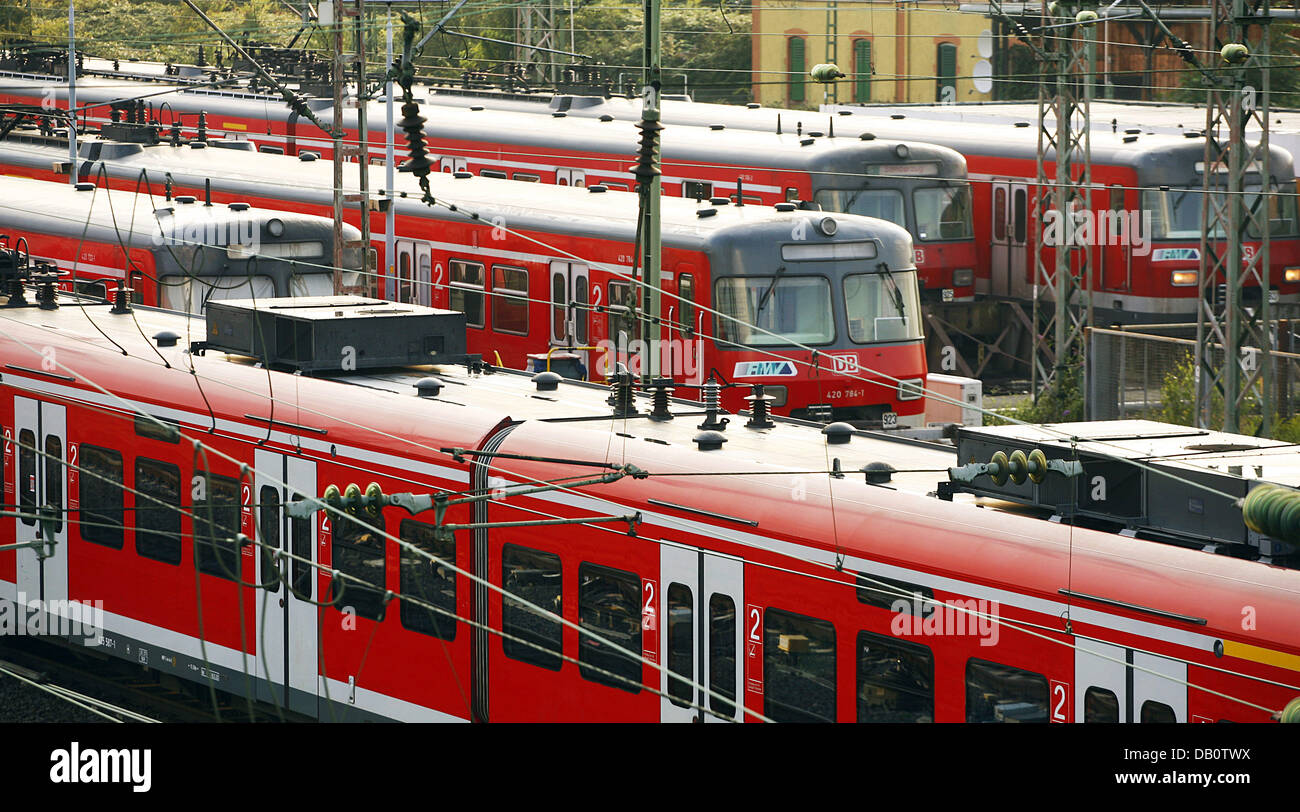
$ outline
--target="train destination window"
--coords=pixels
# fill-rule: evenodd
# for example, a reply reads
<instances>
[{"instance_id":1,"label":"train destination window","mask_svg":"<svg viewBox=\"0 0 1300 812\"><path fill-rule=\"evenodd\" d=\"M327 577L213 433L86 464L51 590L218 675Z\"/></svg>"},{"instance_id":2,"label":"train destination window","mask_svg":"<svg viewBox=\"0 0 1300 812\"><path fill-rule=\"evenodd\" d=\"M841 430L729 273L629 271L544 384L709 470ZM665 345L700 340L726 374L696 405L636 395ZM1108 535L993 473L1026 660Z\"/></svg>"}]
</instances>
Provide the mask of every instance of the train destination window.
<instances>
[{"instance_id":1,"label":"train destination window","mask_svg":"<svg viewBox=\"0 0 1300 812\"><path fill-rule=\"evenodd\" d=\"M23 518L22 523L33 527L36 523L34 516L37 503L36 442L34 432L28 429L22 429L19 434L19 475L18 473L20 511L29 518Z\"/></svg>"},{"instance_id":2,"label":"train destination window","mask_svg":"<svg viewBox=\"0 0 1300 812\"><path fill-rule=\"evenodd\" d=\"M500 266L493 266L493 291L496 295L493 307L492 320L494 329L501 332L522 335L528 335L528 275L526 269Z\"/></svg>"},{"instance_id":3,"label":"train destination window","mask_svg":"<svg viewBox=\"0 0 1300 812\"><path fill-rule=\"evenodd\" d=\"M399 549L401 595L414 597L445 611L445 614L404 599L399 599L399 612L401 624L404 628L446 640L454 640L456 633L456 574L449 566L455 563L455 539L438 540L433 526L413 519L403 519L400 526L400 538L446 563L436 563L407 549Z\"/></svg>"},{"instance_id":4,"label":"train destination window","mask_svg":"<svg viewBox=\"0 0 1300 812\"><path fill-rule=\"evenodd\" d=\"M52 434L46 437L44 450L45 480L45 505L52 509L56 518L54 524L56 533L61 532L63 527L63 474L64 466L62 438Z\"/></svg>"},{"instance_id":5,"label":"train destination window","mask_svg":"<svg viewBox=\"0 0 1300 812\"><path fill-rule=\"evenodd\" d=\"M929 587L873 574L859 573L856 577L856 597L859 602L893 611L900 600L905 604L902 610L912 614L921 614L927 616L934 611L933 590Z\"/></svg>"},{"instance_id":6,"label":"train destination window","mask_svg":"<svg viewBox=\"0 0 1300 812\"><path fill-rule=\"evenodd\" d=\"M279 578L272 552L281 548L281 535L280 494L278 488L270 485L264 485L259 489L258 506L258 523L262 546L261 551L262 571L257 583L269 585L274 584L273 590L279 591Z\"/></svg>"},{"instance_id":7,"label":"train destination window","mask_svg":"<svg viewBox=\"0 0 1300 812\"><path fill-rule=\"evenodd\" d=\"M712 693L708 702L711 710L733 719L736 711L734 702L736 681L736 612L734 600L728 595L715 593L710 597L709 610L710 633L709 642L709 687Z\"/></svg>"},{"instance_id":8,"label":"train destination window","mask_svg":"<svg viewBox=\"0 0 1300 812\"><path fill-rule=\"evenodd\" d=\"M1120 722L1119 713L1119 702L1113 691L1091 686L1085 691L1083 723L1116 723Z\"/></svg>"},{"instance_id":9,"label":"train destination window","mask_svg":"<svg viewBox=\"0 0 1300 812\"><path fill-rule=\"evenodd\" d=\"M170 564L180 564L182 554L180 470L176 465L137 456L134 471L134 489L138 492L134 497L136 535L135 540L136 550L139 555Z\"/></svg>"},{"instance_id":10,"label":"train destination window","mask_svg":"<svg viewBox=\"0 0 1300 812\"><path fill-rule=\"evenodd\" d=\"M689 586L674 582L669 585L667 592L668 615L667 620L667 664L670 674L668 681L668 695L675 705L686 707L693 697L694 663L694 611L692 591ZM681 675L681 679L674 675Z\"/></svg>"},{"instance_id":11,"label":"train destination window","mask_svg":"<svg viewBox=\"0 0 1300 812\"><path fill-rule=\"evenodd\" d=\"M200 572L232 580L241 580L241 562L240 549L234 537L241 532L240 482L236 479L214 474L205 474L205 498L196 499L193 507L194 519L194 536L196 565Z\"/></svg>"},{"instance_id":12,"label":"train destination window","mask_svg":"<svg viewBox=\"0 0 1300 812\"><path fill-rule=\"evenodd\" d=\"M137 416L134 421L135 432L138 436L170 443L179 443L180 437L179 430L170 419L141 416Z\"/></svg>"},{"instance_id":13,"label":"train destination window","mask_svg":"<svg viewBox=\"0 0 1300 812\"><path fill-rule=\"evenodd\" d=\"M830 622L768 607L764 613L764 714L776 722L833 722L836 718L836 645L834 627Z\"/></svg>"},{"instance_id":14,"label":"train destination window","mask_svg":"<svg viewBox=\"0 0 1300 812\"><path fill-rule=\"evenodd\" d=\"M921 645L863 631L857 636L857 722L934 722L934 664L932 650Z\"/></svg>"},{"instance_id":15,"label":"train destination window","mask_svg":"<svg viewBox=\"0 0 1300 812\"><path fill-rule=\"evenodd\" d=\"M1169 705L1151 700L1145 700L1142 705L1140 713L1140 722L1144 724L1149 723L1177 723L1176 713Z\"/></svg>"},{"instance_id":16,"label":"train destination window","mask_svg":"<svg viewBox=\"0 0 1300 812\"><path fill-rule=\"evenodd\" d=\"M331 560L334 568L354 578L338 580L343 584L331 581L330 601L338 608L352 607L358 615L381 622L385 615L386 540L383 534L386 530L383 516L372 516L362 510L357 517L361 523L342 517L336 517L333 522Z\"/></svg>"},{"instance_id":17,"label":"train destination window","mask_svg":"<svg viewBox=\"0 0 1300 812\"><path fill-rule=\"evenodd\" d=\"M982 660L969 659L966 670L966 722L1048 722L1048 680L1043 676L1033 672Z\"/></svg>"},{"instance_id":18,"label":"train destination window","mask_svg":"<svg viewBox=\"0 0 1300 812\"><path fill-rule=\"evenodd\" d=\"M599 635L604 640L598 641L587 635L579 635L579 671L584 678L636 693L641 690L642 666L639 657L642 650L641 607L641 584L638 574L583 562L579 568L579 622L581 627ZM636 659L611 649L606 640L638 655Z\"/></svg>"},{"instance_id":19,"label":"train destination window","mask_svg":"<svg viewBox=\"0 0 1300 812\"><path fill-rule=\"evenodd\" d=\"M464 312L467 326L476 327L484 327L484 296L485 270L484 265L460 260L450 260L449 265L451 286L450 291L450 310Z\"/></svg>"},{"instance_id":20,"label":"train destination window","mask_svg":"<svg viewBox=\"0 0 1300 812\"><path fill-rule=\"evenodd\" d=\"M80 447L80 535L83 540L122 550L124 542L123 460L120 452L83 443Z\"/></svg>"},{"instance_id":21,"label":"train destination window","mask_svg":"<svg viewBox=\"0 0 1300 812\"><path fill-rule=\"evenodd\" d=\"M506 657L558 671L562 663L562 624L557 620L540 616L530 609L510 600L508 596L513 595L558 615L562 615L562 568L558 555L506 543L502 552L502 584L507 596L503 596L502 643Z\"/></svg>"}]
</instances>

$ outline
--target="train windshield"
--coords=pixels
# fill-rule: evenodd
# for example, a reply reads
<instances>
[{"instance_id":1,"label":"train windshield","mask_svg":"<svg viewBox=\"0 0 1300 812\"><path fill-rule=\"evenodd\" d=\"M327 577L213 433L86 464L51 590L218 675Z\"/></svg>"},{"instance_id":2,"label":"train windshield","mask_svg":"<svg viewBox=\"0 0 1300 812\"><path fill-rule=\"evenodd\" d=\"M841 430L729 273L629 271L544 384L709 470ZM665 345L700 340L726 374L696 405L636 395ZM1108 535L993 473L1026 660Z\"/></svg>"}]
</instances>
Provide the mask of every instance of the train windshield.
<instances>
[{"instance_id":1,"label":"train windshield","mask_svg":"<svg viewBox=\"0 0 1300 812\"><path fill-rule=\"evenodd\" d=\"M848 334L851 341L859 343L922 338L919 320L920 307L915 270L889 272L846 275L843 282L843 291L847 317Z\"/></svg>"},{"instance_id":2,"label":"train windshield","mask_svg":"<svg viewBox=\"0 0 1300 812\"><path fill-rule=\"evenodd\" d=\"M854 189L821 189L816 192L815 201L825 211L848 213L872 217L889 221L902 226L906 226L904 199L902 193L898 189L864 188Z\"/></svg>"},{"instance_id":3,"label":"train windshield","mask_svg":"<svg viewBox=\"0 0 1300 812\"><path fill-rule=\"evenodd\" d=\"M718 337L720 341L751 346L768 346L793 344L817 345L831 343L835 336L830 283L826 277L785 275L783 267L775 275L748 277L731 277L718 280L716 290L718 311L729 318L718 318Z\"/></svg>"},{"instance_id":4,"label":"train windshield","mask_svg":"<svg viewBox=\"0 0 1300 812\"><path fill-rule=\"evenodd\" d=\"M333 274L328 272L317 272L313 273L295 273L290 277L289 295L294 297L311 296L330 296L334 294ZM349 277L356 277L358 273L345 271L343 275L345 286L349 280Z\"/></svg>"},{"instance_id":5,"label":"train windshield","mask_svg":"<svg viewBox=\"0 0 1300 812\"><path fill-rule=\"evenodd\" d=\"M1199 240L1201 232L1202 204L1204 193L1200 186L1162 190L1143 190L1142 199L1143 217L1150 216L1150 231L1152 239L1183 240ZM1300 234L1295 195L1275 194L1267 198L1270 236L1295 236ZM1245 203L1249 208L1259 205L1261 184L1256 181L1246 185ZM1259 238L1259 229L1251 228L1247 235L1252 238ZM1279 192L1278 184L1269 182L1269 192ZM1222 205L1221 195L1215 194L1216 205ZM1223 238L1222 229L1212 236Z\"/></svg>"},{"instance_id":6,"label":"train windshield","mask_svg":"<svg viewBox=\"0 0 1300 812\"><path fill-rule=\"evenodd\" d=\"M210 275L188 276L168 275L160 279L160 307L192 313L200 313L208 301L232 299L266 299L276 297L275 285L271 277L262 275L246 276L220 276Z\"/></svg>"},{"instance_id":7,"label":"train windshield","mask_svg":"<svg viewBox=\"0 0 1300 812\"><path fill-rule=\"evenodd\" d=\"M938 187L918 188L912 193L916 217L916 236L922 240L946 240L969 239L973 237L972 210L969 184L964 183Z\"/></svg>"}]
</instances>

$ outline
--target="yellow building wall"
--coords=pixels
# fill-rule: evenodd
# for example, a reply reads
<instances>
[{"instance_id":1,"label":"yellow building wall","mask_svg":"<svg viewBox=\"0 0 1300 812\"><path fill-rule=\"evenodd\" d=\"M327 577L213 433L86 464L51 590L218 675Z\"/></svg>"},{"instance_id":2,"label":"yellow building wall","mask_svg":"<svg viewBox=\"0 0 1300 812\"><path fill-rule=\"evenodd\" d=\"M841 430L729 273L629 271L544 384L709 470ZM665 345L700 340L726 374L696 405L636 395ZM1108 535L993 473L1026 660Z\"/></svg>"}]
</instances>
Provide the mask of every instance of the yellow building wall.
<instances>
[{"instance_id":1,"label":"yellow building wall","mask_svg":"<svg viewBox=\"0 0 1300 812\"><path fill-rule=\"evenodd\" d=\"M937 98L937 55L940 42L957 45L955 102L988 101L992 94L976 92L971 77L977 63L983 59L978 51L979 34L991 28L990 20L978 14L959 12L955 6L940 1L903 3L848 0L809 2L805 0L753 0L753 99L764 105L812 109L829 101L856 102L854 42L863 38L871 43L873 74L869 92L871 102L936 102ZM790 101L788 55L790 37L803 37L805 45L805 101ZM836 82L834 100L824 86L806 77L813 65L833 60L847 77ZM828 59L828 9L835 9L837 37L834 59Z\"/></svg>"}]
</instances>

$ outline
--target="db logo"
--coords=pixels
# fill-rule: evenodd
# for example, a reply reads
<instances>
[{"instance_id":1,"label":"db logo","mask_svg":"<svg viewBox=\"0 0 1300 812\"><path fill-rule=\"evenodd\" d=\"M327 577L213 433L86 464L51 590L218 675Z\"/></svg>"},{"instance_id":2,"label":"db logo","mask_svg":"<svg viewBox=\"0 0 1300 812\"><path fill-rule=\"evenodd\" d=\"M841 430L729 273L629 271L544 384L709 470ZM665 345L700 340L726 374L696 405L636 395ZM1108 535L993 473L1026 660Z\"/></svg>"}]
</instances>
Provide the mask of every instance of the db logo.
<instances>
[{"instance_id":1,"label":"db logo","mask_svg":"<svg viewBox=\"0 0 1300 812\"><path fill-rule=\"evenodd\" d=\"M919 266L925 264L925 253L923 248L914 248L914 263Z\"/></svg>"},{"instance_id":2,"label":"db logo","mask_svg":"<svg viewBox=\"0 0 1300 812\"><path fill-rule=\"evenodd\" d=\"M1257 252L1257 247L1253 245L1242 245L1242 253L1243 263L1248 263L1254 260Z\"/></svg>"},{"instance_id":3,"label":"db logo","mask_svg":"<svg viewBox=\"0 0 1300 812\"><path fill-rule=\"evenodd\" d=\"M836 373L855 373L859 371L858 359L856 355L827 355L832 363L832 371Z\"/></svg>"}]
</instances>

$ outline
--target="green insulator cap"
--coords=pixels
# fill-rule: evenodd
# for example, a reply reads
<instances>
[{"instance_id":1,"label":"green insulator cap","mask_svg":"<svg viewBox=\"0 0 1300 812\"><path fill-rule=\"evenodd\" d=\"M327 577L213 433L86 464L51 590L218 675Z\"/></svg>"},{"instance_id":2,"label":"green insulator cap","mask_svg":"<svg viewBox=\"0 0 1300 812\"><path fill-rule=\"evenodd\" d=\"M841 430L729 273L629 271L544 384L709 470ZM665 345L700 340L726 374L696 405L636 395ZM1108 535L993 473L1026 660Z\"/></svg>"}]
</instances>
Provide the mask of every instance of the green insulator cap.
<instances>
[{"instance_id":1,"label":"green insulator cap","mask_svg":"<svg viewBox=\"0 0 1300 812\"><path fill-rule=\"evenodd\" d=\"M838 66L833 63L823 63L814 66L810 72L811 77L817 82L828 83L838 78L845 77L845 74L839 70Z\"/></svg>"},{"instance_id":2,"label":"green insulator cap","mask_svg":"<svg viewBox=\"0 0 1300 812\"><path fill-rule=\"evenodd\" d=\"M1229 64L1240 64L1246 61L1250 55L1248 48L1244 44L1236 43L1228 43L1222 47L1220 53L1223 60Z\"/></svg>"},{"instance_id":3,"label":"green insulator cap","mask_svg":"<svg viewBox=\"0 0 1300 812\"><path fill-rule=\"evenodd\" d=\"M341 494L338 486L334 484L331 484L326 487L323 496L324 501L330 504L336 504L340 501Z\"/></svg>"},{"instance_id":4,"label":"green insulator cap","mask_svg":"<svg viewBox=\"0 0 1300 812\"><path fill-rule=\"evenodd\" d=\"M1009 464L1007 456L1003 451L997 451L991 456L989 464L992 468L989 472L989 476L996 485L1001 486L1006 483L1009 473Z\"/></svg>"},{"instance_id":5,"label":"green insulator cap","mask_svg":"<svg viewBox=\"0 0 1300 812\"><path fill-rule=\"evenodd\" d=\"M1286 704L1279 717L1280 723L1300 723L1300 697L1296 697Z\"/></svg>"},{"instance_id":6,"label":"green insulator cap","mask_svg":"<svg viewBox=\"0 0 1300 812\"><path fill-rule=\"evenodd\" d=\"M1075 16L1076 23L1083 24L1090 24L1094 23L1098 20L1098 16L1097 12L1089 9L1085 9L1078 12Z\"/></svg>"}]
</instances>

